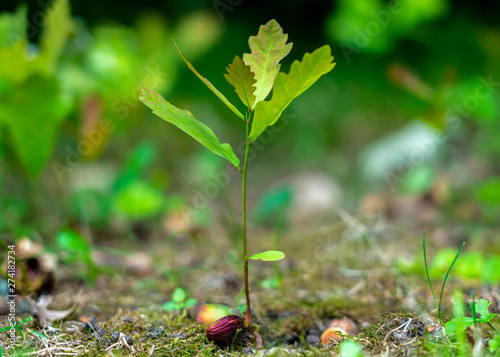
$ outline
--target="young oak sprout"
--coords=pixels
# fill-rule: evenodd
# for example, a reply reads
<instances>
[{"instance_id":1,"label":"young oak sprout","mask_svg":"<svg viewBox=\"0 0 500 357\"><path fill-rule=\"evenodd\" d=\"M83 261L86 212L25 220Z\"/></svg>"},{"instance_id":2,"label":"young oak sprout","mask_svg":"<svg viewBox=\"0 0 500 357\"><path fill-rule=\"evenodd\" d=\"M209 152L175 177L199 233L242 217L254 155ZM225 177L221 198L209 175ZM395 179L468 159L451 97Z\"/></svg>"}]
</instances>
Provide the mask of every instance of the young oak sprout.
<instances>
[{"instance_id":1,"label":"young oak sprout","mask_svg":"<svg viewBox=\"0 0 500 357\"><path fill-rule=\"evenodd\" d=\"M247 109L244 115L218 90L204 77L200 75L175 44L181 56L191 71L238 117L245 123L246 135L245 155L242 168L238 158L229 144L220 142L212 130L206 125L195 119L189 111L178 108L167 101L154 90L143 88L140 100L158 116L182 130L215 154L226 159L239 170L242 176L242 232L244 280L247 310L245 314L246 320L251 326L251 310L248 277L248 260L276 261L284 258L285 254L280 251L266 251L248 257L246 227L246 184L249 149L252 144L267 127L275 124L292 100L304 92L323 75L331 71L335 66L329 45L325 45L310 53L305 53L301 61L296 60L292 63L289 73L280 72L280 61L291 51L292 43L286 43L288 35L284 33L277 21L273 19L261 26L257 35L249 38L250 53L245 53L242 58L235 56L233 61L226 69L225 79L233 86L238 96ZM266 100L272 89L272 98Z\"/></svg>"}]
</instances>

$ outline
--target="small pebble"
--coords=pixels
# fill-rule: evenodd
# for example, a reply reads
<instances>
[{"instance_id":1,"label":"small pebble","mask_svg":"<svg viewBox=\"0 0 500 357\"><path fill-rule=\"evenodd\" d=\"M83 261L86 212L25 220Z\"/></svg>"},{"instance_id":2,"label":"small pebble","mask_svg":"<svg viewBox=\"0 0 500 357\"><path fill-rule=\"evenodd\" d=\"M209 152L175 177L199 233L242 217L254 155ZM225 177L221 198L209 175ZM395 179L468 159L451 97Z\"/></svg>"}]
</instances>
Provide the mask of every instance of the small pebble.
<instances>
[{"instance_id":1,"label":"small pebble","mask_svg":"<svg viewBox=\"0 0 500 357\"><path fill-rule=\"evenodd\" d=\"M158 326L160 327L156 327L148 329L147 333L149 337L155 338L159 338L163 335L165 331L165 327L163 326Z\"/></svg>"},{"instance_id":2,"label":"small pebble","mask_svg":"<svg viewBox=\"0 0 500 357\"><path fill-rule=\"evenodd\" d=\"M132 338L118 331L114 331L111 335L113 342L115 343L122 339L130 346L134 343L133 342Z\"/></svg>"},{"instance_id":3,"label":"small pebble","mask_svg":"<svg viewBox=\"0 0 500 357\"><path fill-rule=\"evenodd\" d=\"M242 353L244 354L248 354L252 355L255 354L255 350L253 348L249 347L245 347L242 349Z\"/></svg>"}]
</instances>

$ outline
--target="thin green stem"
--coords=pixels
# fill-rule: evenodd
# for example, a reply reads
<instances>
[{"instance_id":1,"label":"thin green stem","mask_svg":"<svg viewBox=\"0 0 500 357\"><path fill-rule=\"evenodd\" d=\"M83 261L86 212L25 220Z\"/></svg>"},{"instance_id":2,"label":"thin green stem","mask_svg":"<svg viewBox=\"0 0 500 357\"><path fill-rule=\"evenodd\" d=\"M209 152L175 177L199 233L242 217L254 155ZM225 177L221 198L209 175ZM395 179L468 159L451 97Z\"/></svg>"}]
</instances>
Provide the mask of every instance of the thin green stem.
<instances>
[{"instance_id":1,"label":"thin green stem","mask_svg":"<svg viewBox=\"0 0 500 357\"><path fill-rule=\"evenodd\" d=\"M465 244L465 242L463 242L462 245L459 250L453 261L448 270L445 276L442 287L439 301L438 314L438 320L440 320L441 312L441 307L443 294L445 285L450 272L455 263Z\"/></svg>"},{"instance_id":2,"label":"thin green stem","mask_svg":"<svg viewBox=\"0 0 500 357\"><path fill-rule=\"evenodd\" d=\"M430 277L428 269L427 261L426 256L426 251L425 236L425 232L424 230L423 237L423 249L424 259L425 269L428 281L432 294L434 300L434 304L436 308L438 307L437 304L436 298L434 293Z\"/></svg>"},{"instance_id":3,"label":"thin green stem","mask_svg":"<svg viewBox=\"0 0 500 357\"><path fill-rule=\"evenodd\" d=\"M471 313L471 314L473 321L474 326L477 332L477 321L475 305L475 296L473 293L472 298L472 302L470 303Z\"/></svg>"},{"instance_id":4,"label":"thin green stem","mask_svg":"<svg viewBox=\"0 0 500 357\"><path fill-rule=\"evenodd\" d=\"M245 290L247 309L245 316L247 322L250 326L252 324L251 319L251 313L250 296L248 278L248 267L247 244L247 239L246 232L247 234L246 223L246 186L247 170L249 151L250 147L249 132L249 119L246 123L246 134L245 138L246 142L244 163L242 171L242 226L243 248L243 262L244 274Z\"/></svg>"},{"instance_id":5,"label":"thin green stem","mask_svg":"<svg viewBox=\"0 0 500 357\"><path fill-rule=\"evenodd\" d=\"M275 233L274 240L274 249L279 251L279 245L284 218L284 214L288 205L290 193L290 189L287 190L284 201L280 210L278 219L276 223ZM277 286L281 291L282 288L282 278L280 269L279 265L279 261L275 261L274 264L275 281Z\"/></svg>"}]
</instances>

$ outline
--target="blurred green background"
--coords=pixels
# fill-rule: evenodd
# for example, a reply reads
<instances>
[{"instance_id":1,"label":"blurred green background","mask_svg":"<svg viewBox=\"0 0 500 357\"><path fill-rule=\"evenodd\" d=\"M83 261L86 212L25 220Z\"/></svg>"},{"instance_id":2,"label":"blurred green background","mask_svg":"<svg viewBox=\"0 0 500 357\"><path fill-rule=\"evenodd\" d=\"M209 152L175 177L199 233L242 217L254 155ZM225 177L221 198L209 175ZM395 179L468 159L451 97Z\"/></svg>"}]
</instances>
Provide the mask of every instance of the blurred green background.
<instances>
[{"instance_id":1,"label":"blurred green background","mask_svg":"<svg viewBox=\"0 0 500 357\"><path fill-rule=\"evenodd\" d=\"M371 193L383 198L405 196L432 200L449 224L499 226L500 200L500 64L500 3L493 1L476 2L440 0L279 1L213 0L120 2L63 0L16 2L2 1L0 20L0 232L7 237L36 232L44 237L53 237L62 227L87 228L108 237L125 233L146 237L167 226L166 231L216 225L225 219L237 221L239 177L229 175L224 163L172 126L154 117L138 99L142 86L153 88L179 107L188 109L199 119L212 127L222 142L229 142L241 158L243 126L185 66L172 43L172 37L199 72L236 104L237 96L222 75L234 56L248 52L248 37L256 34L260 25L275 17L294 44L291 54L283 61L282 70L287 71L292 61L326 43L331 46L337 67L292 104L276 127L255 148L256 159L249 166L251 203L255 208L255 222L262 222L258 212L271 212L277 201L272 199L288 185L295 186L297 200L308 192L307 187L326 192L333 202L312 201L312 207L341 206L353 211L365 208ZM302 216L300 212L291 218L298 222ZM189 212L189 223L182 219Z\"/></svg>"}]
</instances>

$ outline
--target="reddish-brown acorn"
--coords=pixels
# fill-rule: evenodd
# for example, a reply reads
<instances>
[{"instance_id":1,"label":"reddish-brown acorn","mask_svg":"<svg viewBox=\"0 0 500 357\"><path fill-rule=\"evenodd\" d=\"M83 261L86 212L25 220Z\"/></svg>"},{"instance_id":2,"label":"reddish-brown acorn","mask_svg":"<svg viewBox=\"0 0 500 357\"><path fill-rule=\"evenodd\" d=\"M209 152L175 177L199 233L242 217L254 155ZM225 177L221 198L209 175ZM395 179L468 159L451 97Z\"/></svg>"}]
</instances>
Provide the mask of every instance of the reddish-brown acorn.
<instances>
[{"instance_id":1,"label":"reddish-brown acorn","mask_svg":"<svg viewBox=\"0 0 500 357\"><path fill-rule=\"evenodd\" d=\"M207 339L221 346L228 346L232 344L234 338L238 332L240 330L244 328L244 321L240 316L236 315L229 315L221 318L216 321L210 325L207 329L206 333Z\"/></svg>"}]
</instances>

